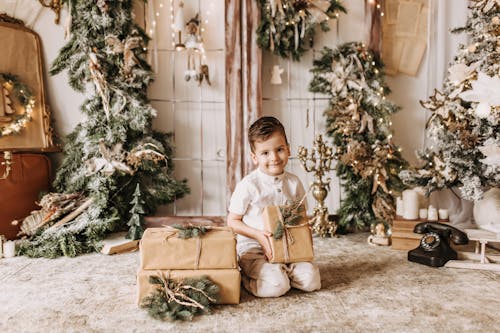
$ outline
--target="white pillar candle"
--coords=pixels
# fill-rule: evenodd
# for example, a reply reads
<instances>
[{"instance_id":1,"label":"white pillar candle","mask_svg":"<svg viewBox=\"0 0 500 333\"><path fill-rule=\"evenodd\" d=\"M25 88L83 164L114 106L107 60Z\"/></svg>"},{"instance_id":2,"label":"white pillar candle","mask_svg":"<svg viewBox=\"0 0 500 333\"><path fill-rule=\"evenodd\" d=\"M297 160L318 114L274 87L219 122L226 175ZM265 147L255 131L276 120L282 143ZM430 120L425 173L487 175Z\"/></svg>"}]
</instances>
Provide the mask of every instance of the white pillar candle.
<instances>
[{"instance_id":1,"label":"white pillar candle","mask_svg":"<svg viewBox=\"0 0 500 333\"><path fill-rule=\"evenodd\" d=\"M5 258L10 258L15 256L15 242L13 241L5 241L3 245L3 254Z\"/></svg>"},{"instance_id":2,"label":"white pillar candle","mask_svg":"<svg viewBox=\"0 0 500 333\"><path fill-rule=\"evenodd\" d=\"M428 209L428 221L437 221L438 219L438 214L437 209L430 205Z\"/></svg>"},{"instance_id":3,"label":"white pillar candle","mask_svg":"<svg viewBox=\"0 0 500 333\"><path fill-rule=\"evenodd\" d=\"M416 191L412 190L406 190L404 191L403 192L403 218L413 220L418 219L419 201L418 194Z\"/></svg>"},{"instance_id":4,"label":"white pillar candle","mask_svg":"<svg viewBox=\"0 0 500 333\"><path fill-rule=\"evenodd\" d=\"M403 200L401 197L397 197L396 200L396 215L402 217L404 213L404 209Z\"/></svg>"},{"instance_id":5,"label":"white pillar candle","mask_svg":"<svg viewBox=\"0 0 500 333\"><path fill-rule=\"evenodd\" d=\"M438 211L438 215L440 220L447 220L449 216L448 209L439 209Z\"/></svg>"},{"instance_id":6,"label":"white pillar candle","mask_svg":"<svg viewBox=\"0 0 500 333\"><path fill-rule=\"evenodd\" d=\"M428 212L427 208L423 208L419 209L419 218L423 220L426 220L428 216Z\"/></svg>"}]
</instances>

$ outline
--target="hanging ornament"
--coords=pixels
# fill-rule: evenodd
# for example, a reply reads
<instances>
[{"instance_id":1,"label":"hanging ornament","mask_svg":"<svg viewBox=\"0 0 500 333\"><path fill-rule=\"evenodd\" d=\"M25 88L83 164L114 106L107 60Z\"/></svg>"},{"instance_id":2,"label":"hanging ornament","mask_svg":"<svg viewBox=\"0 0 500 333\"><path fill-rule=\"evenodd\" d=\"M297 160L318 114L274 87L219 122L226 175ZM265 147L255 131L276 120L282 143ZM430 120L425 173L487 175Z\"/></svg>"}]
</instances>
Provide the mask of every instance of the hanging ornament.
<instances>
[{"instance_id":1,"label":"hanging ornament","mask_svg":"<svg viewBox=\"0 0 500 333\"><path fill-rule=\"evenodd\" d=\"M87 161L87 167L89 176L90 175L100 172L106 176L110 176L116 171L128 174L133 174L132 169L124 162L126 154L122 151L122 144L118 144L114 145L111 149L106 146L104 139L100 139L99 144L99 152L101 153L101 157L95 157Z\"/></svg>"},{"instance_id":2,"label":"hanging ornament","mask_svg":"<svg viewBox=\"0 0 500 333\"><path fill-rule=\"evenodd\" d=\"M482 154L486 156L486 158L479 160L484 164L490 165L492 166L499 167L500 165L500 143L495 141L493 138L490 138L484 142L483 146L479 147L479 151L480 150Z\"/></svg>"},{"instance_id":3,"label":"hanging ornament","mask_svg":"<svg viewBox=\"0 0 500 333\"><path fill-rule=\"evenodd\" d=\"M184 21L185 23L184 14L184 8L183 10L184 5L183 1L180 1L178 7L176 11L175 17L173 25L173 29L176 34L177 39L175 43L175 50L177 51L181 51L185 49L186 47L182 41L182 32L184 28Z\"/></svg>"},{"instance_id":4,"label":"hanging ornament","mask_svg":"<svg viewBox=\"0 0 500 333\"><path fill-rule=\"evenodd\" d=\"M278 65L274 65L271 72L271 78L270 83L274 85L278 85L282 84L282 82L281 75L284 71L285 70Z\"/></svg>"},{"instance_id":5,"label":"hanging ornament","mask_svg":"<svg viewBox=\"0 0 500 333\"><path fill-rule=\"evenodd\" d=\"M205 80L209 86L211 84L208 65L204 62L205 58L205 52L203 43L203 39L201 35L201 20L198 13L196 16L190 19L186 24L186 37L183 45L187 55L187 68L184 74L185 81L191 81L198 82L199 87Z\"/></svg>"},{"instance_id":6,"label":"hanging ornament","mask_svg":"<svg viewBox=\"0 0 500 333\"><path fill-rule=\"evenodd\" d=\"M478 117L482 118L486 118L490 116L492 107L500 107L500 77L491 77L480 71L476 80L471 81L472 89L460 93L459 95L463 100L478 103L475 110Z\"/></svg>"},{"instance_id":7,"label":"hanging ornament","mask_svg":"<svg viewBox=\"0 0 500 333\"><path fill-rule=\"evenodd\" d=\"M135 36L136 32L132 32L132 35L124 41L120 41L116 36L111 35L107 36L105 40L108 45L112 47L112 52L116 54L123 54L124 61L123 62L123 67L122 69L125 76L129 76L132 72L132 68L139 63L139 62L135 55L133 50L137 48L142 46L142 41L141 37Z\"/></svg>"}]
</instances>

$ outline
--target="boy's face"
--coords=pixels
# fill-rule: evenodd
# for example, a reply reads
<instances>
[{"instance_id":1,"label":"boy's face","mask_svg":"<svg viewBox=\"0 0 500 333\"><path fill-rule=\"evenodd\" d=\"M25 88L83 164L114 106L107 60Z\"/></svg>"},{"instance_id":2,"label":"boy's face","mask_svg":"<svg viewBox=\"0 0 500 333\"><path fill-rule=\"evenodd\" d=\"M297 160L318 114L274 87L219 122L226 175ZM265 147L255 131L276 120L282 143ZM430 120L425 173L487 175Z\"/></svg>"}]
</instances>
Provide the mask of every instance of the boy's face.
<instances>
[{"instance_id":1,"label":"boy's face","mask_svg":"<svg viewBox=\"0 0 500 333\"><path fill-rule=\"evenodd\" d=\"M254 142L254 151L250 154L255 165L258 165L259 169L266 174L272 176L276 176L283 173L290 154L289 148L283 135L278 132L274 132L267 140Z\"/></svg>"}]
</instances>

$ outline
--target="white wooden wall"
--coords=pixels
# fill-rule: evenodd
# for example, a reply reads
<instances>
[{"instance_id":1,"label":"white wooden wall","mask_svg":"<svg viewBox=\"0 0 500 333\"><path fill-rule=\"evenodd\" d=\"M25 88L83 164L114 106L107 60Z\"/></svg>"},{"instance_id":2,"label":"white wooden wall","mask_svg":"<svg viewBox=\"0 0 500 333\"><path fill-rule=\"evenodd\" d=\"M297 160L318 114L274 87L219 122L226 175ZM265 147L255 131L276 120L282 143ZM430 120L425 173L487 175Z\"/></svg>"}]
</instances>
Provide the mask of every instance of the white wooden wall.
<instances>
[{"instance_id":1,"label":"white wooden wall","mask_svg":"<svg viewBox=\"0 0 500 333\"><path fill-rule=\"evenodd\" d=\"M211 87L204 82L199 88L196 82L184 80L184 72L187 67L187 57L185 52L175 52L172 43L171 14L171 4L169 0L156 0L149 3L153 8L153 19L157 25L151 24L151 15L147 15L148 31L155 40L157 51L156 63L157 77L150 89L149 96L159 115L153 124L155 129L174 133L176 151L175 158L175 178L187 178L192 193L170 205L161 207L157 214L196 215L225 215L225 202L225 108L224 83L225 75L224 26L224 0L186 0L184 7L184 15L186 21L195 16L198 11L201 15L206 62L209 66Z\"/></svg>"}]
</instances>

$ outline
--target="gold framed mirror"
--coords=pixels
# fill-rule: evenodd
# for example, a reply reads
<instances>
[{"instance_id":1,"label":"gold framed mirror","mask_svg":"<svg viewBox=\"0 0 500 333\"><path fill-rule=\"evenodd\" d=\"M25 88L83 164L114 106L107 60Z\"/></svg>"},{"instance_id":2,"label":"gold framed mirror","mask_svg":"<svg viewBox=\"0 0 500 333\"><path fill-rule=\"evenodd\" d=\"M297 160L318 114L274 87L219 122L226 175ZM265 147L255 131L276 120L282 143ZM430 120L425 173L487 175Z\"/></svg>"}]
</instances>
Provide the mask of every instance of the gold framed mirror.
<instances>
[{"instance_id":1,"label":"gold framed mirror","mask_svg":"<svg viewBox=\"0 0 500 333\"><path fill-rule=\"evenodd\" d=\"M55 151L59 150L53 143L53 131L50 124L50 115L49 108L46 102L43 76L44 70L40 38L34 31L26 27L21 21L2 14L0 18L0 42L2 46L0 53L0 151Z\"/></svg>"}]
</instances>

